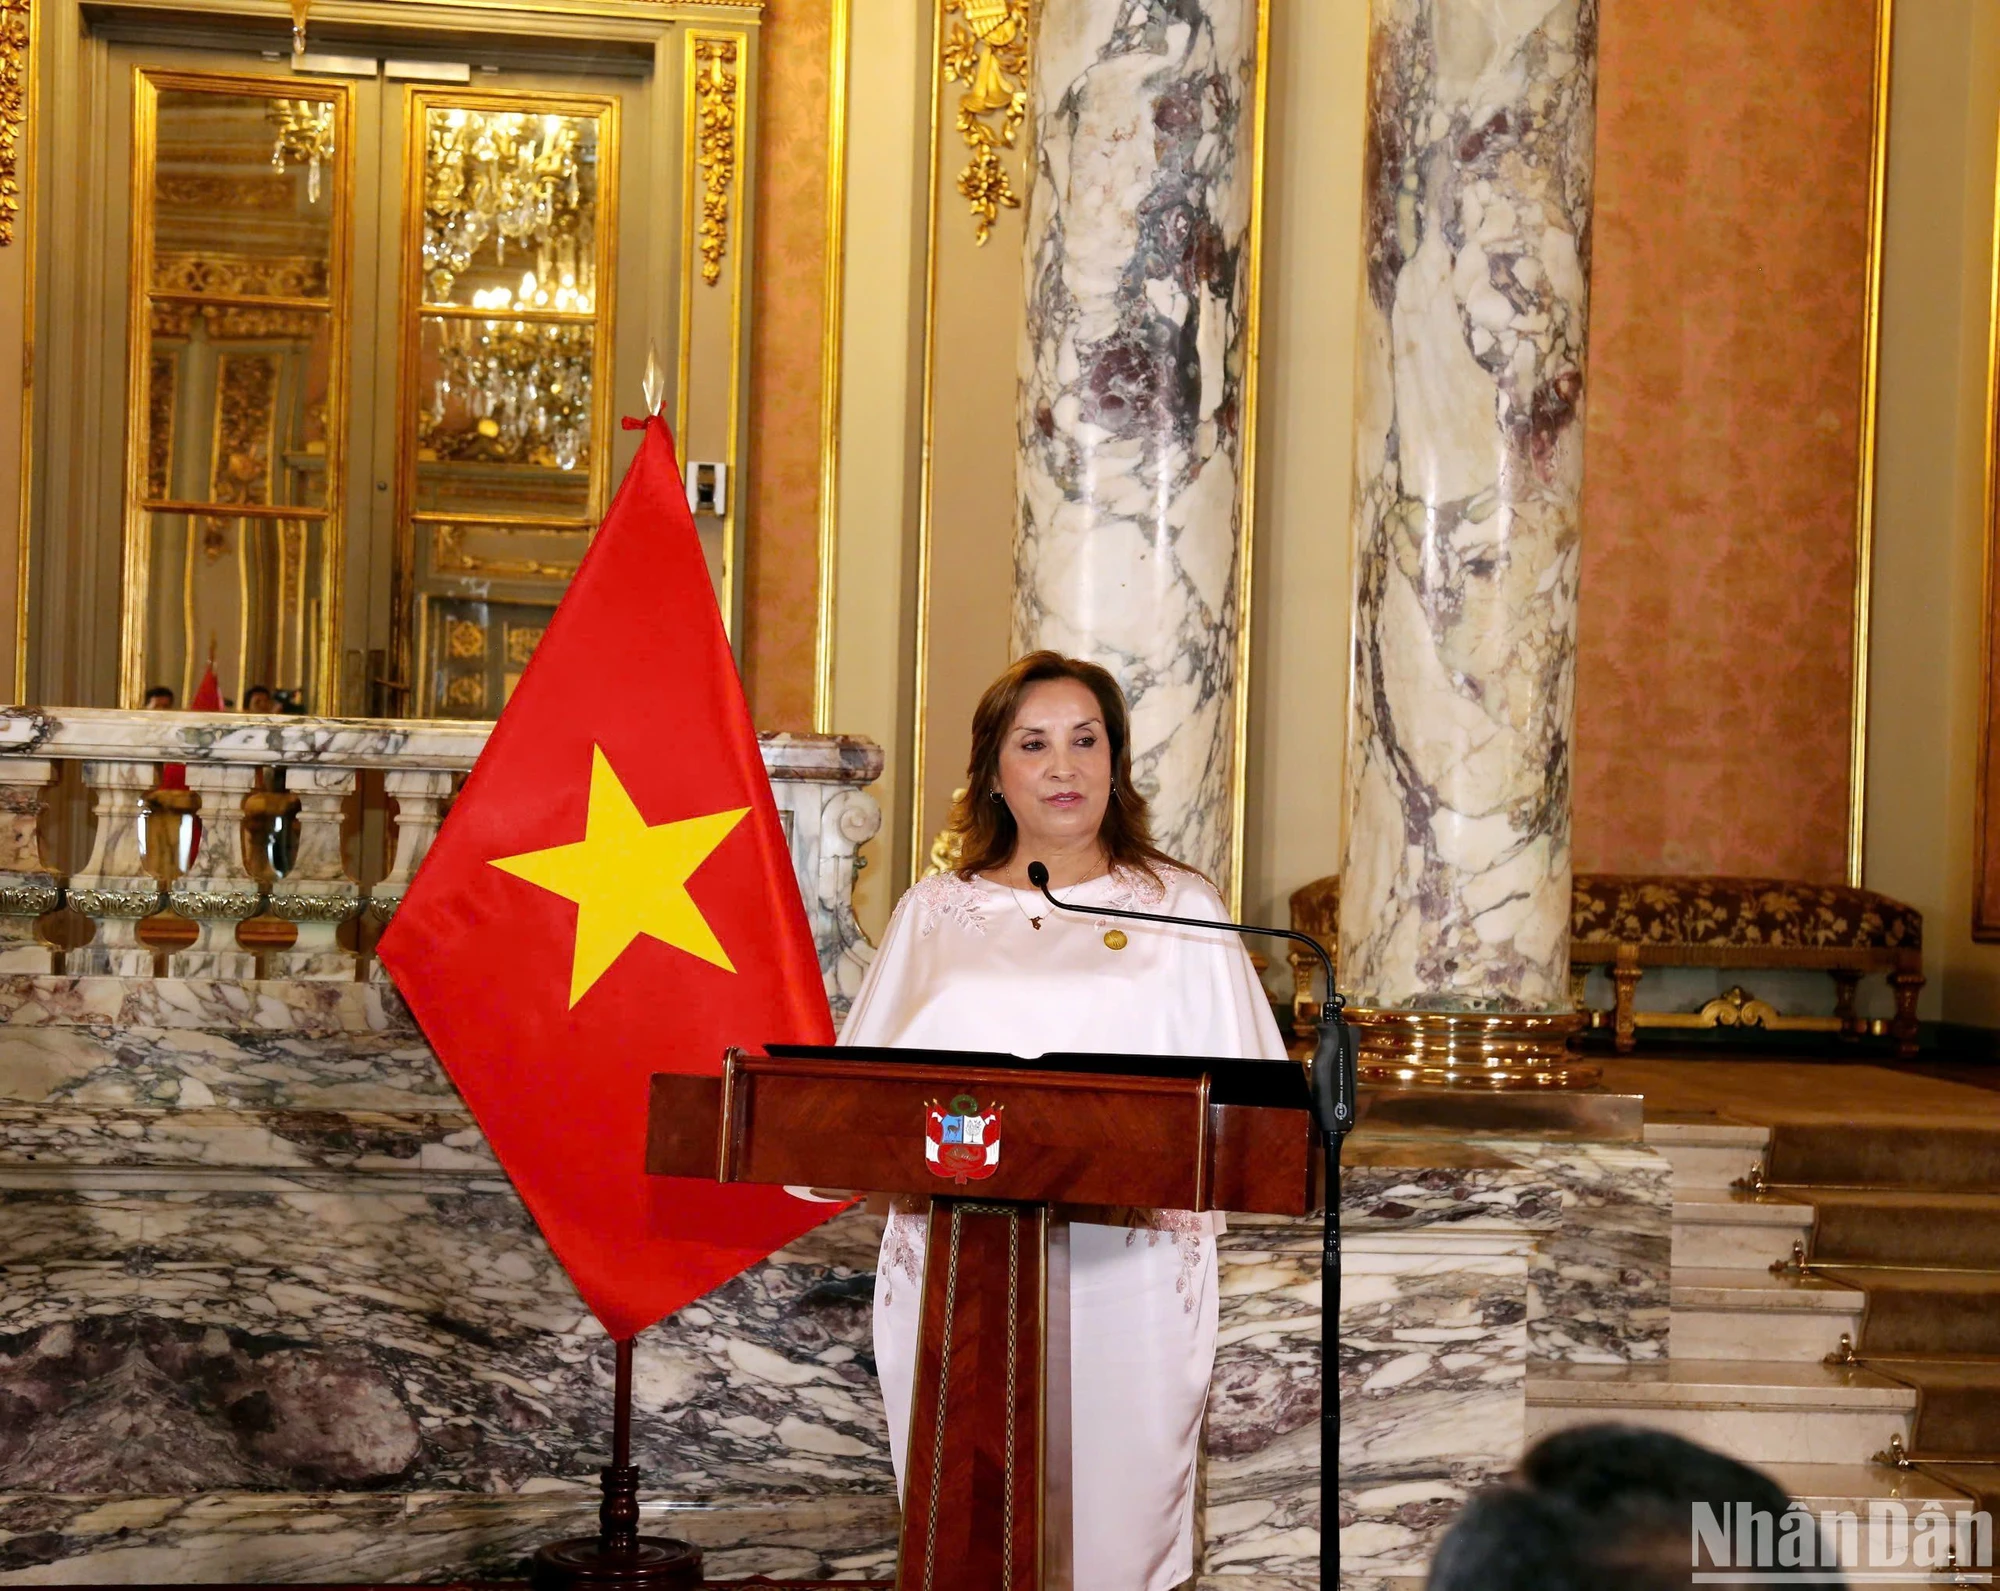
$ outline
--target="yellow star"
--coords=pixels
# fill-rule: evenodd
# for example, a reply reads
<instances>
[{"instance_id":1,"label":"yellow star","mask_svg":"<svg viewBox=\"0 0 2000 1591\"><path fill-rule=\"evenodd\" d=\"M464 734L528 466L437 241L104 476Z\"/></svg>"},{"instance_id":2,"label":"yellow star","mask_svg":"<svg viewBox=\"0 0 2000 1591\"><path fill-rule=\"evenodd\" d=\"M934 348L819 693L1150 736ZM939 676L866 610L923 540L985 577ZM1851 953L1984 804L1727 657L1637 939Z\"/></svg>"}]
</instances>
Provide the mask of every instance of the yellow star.
<instances>
[{"instance_id":1,"label":"yellow star","mask_svg":"<svg viewBox=\"0 0 2000 1591\"><path fill-rule=\"evenodd\" d=\"M745 808L648 826L600 747L594 747L585 837L582 841L493 860L491 864L576 903L578 909L569 1003L573 1007L637 936L645 934L733 973L733 964L687 889L687 881L749 810Z\"/></svg>"}]
</instances>

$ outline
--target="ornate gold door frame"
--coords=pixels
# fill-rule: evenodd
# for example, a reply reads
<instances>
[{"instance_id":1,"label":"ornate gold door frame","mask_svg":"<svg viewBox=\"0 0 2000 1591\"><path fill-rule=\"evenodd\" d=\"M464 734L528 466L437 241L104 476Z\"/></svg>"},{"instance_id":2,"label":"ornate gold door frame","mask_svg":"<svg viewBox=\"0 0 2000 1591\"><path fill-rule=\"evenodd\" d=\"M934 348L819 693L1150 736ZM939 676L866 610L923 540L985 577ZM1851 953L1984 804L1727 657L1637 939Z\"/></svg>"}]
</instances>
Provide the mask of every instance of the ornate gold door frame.
<instances>
[{"instance_id":1,"label":"ornate gold door frame","mask_svg":"<svg viewBox=\"0 0 2000 1591\"><path fill-rule=\"evenodd\" d=\"M123 187L131 76L113 57L197 60L240 33L243 68L217 63L281 97L311 97L310 80L256 61L290 44L289 9L264 0L35 0L37 96L31 195L18 242L34 255L38 302L33 374L34 484L22 507L20 622L28 644L22 694L83 702L129 699L146 685L142 611L159 605L166 580L135 557L128 520L171 498L110 500L140 478L143 454L117 435L126 423L138 437L153 397L151 348L140 363L141 316L121 343L100 310L105 297L137 294L116 276L130 264ZM612 76L650 75L644 141L621 147L628 178L644 172L643 185L626 207L625 235L644 238L652 273L619 294L638 349L622 348L594 411L608 420L638 409L637 380L651 339L668 371L687 373L671 413L684 412L682 456L727 465L723 511L698 521L731 625L740 610L747 421L754 147L761 5L752 0L571 0L536 5L477 0L314 0L309 47L391 58L406 41L431 54L448 41L476 64L491 55L508 74L611 68ZM195 509L228 508L223 537L263 546L249 580L297 587L300 523L315 537L311 566L329 571L321 608L304 628L324 637L331 662L307 693L321 711L368 711L364 682L393 658L394 425L357 416L345 457L344 504L196 500ZM371 361L388 347L349 331L354 374L342 403L351 412ZM392 283L347 263L350 232L341 232L342 303ZM450 557L484 559L491 550L462 535ZM360 169L371 171L372 115L359 131ZM573 559L529 549L516 561L554 567ZM714 60L694 60L693 35L710 38ZM108 168L122 193L110 201L95 174ZM287 656L297 657L301 627L283 626ZM375 224L356 199L352 236ZM346 551L326 546L327 526L341 530ZM108 146L95 129L117 127Z\"/></svg>"}]
</instances>

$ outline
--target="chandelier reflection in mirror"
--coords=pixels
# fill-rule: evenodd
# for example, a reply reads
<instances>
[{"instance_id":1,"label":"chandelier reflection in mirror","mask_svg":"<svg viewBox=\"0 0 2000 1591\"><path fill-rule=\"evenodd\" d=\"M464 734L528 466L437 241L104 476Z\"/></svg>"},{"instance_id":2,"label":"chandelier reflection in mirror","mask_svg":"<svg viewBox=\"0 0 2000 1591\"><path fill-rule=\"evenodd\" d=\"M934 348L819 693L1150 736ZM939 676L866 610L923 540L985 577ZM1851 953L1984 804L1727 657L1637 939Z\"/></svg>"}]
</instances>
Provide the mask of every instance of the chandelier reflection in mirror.
<instances>
[{"instance_id":1,"label":"chandelier reflection in mirror","mask_svg":"<svg viewBox=\"0 0 2000 1591\"><path fill-rule=\"evenodd\" d=\"M459 320L444 325L421 441L431 458L536 464L570 470L589 457L593 351L590 327L542 318L553 313L590 315L596 307L595 121L552 114L440 106L426 116L423 265L426 302L468 304L525 317ZM522 269L517 281L507 269L510 243Z\"/></svg>"},{"instance_id":2,"label":"chandelier reflection in mirror","mask_svg":"<svg viewBox=\"0 0 2000 1591\"><path fill-rule=\"evenodd\" d=\"M452 302L455 283L470 270L489 236L496 242L495 261L505 267L509 243L533 254L532 283L524 281L521 297L507 307L557 307L557 294L566 290L571 300L560 307L590 311L596 297L594 231L594 145L584 143L593 124L560 115L450 108L433 110L427 119L424 261L428 302Z\"/></svg>"},{"instance_id":3,"label":"chandelier reflection in mirror","mask_svg":"<svg viewBox=\"0 0 2000 1591\"><path fill-rule=\"evenodd\" d=\"M431 458L546 465L573 471L588 455L591 430L593 342L590 326L461 318L440 324L436 374L423 420L422 447ZM494 302L491 294L507 291L493 288L474 299L482 307L517 308L518 302ZM529 297L530 272L518 297Z\"/></svg>"},{"instance_id":4,"label":"chandelier reflection in mirror","mask_svg":"<svg viewBox=\"0 0 2000 1591\"><path fill-rule=\"evenodd\" d=\"M334 107L331 101L287 98L273 98L265 115L278 130L270 162L275 171L299 164L306 164L308 203L317 204L320 198L322 166L330 164L335 152Z\"/></svg>"}]
</instances>

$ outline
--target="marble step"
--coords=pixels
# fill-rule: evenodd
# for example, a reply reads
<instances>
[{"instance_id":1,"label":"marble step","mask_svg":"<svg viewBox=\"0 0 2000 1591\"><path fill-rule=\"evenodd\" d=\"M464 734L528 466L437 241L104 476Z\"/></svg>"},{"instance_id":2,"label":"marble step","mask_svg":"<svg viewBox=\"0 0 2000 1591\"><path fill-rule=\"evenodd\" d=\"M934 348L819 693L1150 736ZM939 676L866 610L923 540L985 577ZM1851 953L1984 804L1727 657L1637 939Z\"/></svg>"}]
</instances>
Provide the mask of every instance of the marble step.
<instances>
[{"instance_id":1,"label":"marble step","mask_svg":"<svg viewBox=\"0 0 2000 1591\"><path fill-rule=\"evenodd\" d=\"M1607 1421L1633 1423L1670 1431L1754 1464L1864 1464L1897 1434L1907 1443L1917 1398L1914 1390L1865 1369L1769 1360L1681 1360L1635 1365L1548 1363L1530 1365L1527 1380L1527 1437L1531 1441L1555 1429Z\"/></svg>"},{"instance_id":2,"label":"marble step","mask_svg":"<svg viewBox=\"0 0 2000 1591\"><path fill-rule=\"evenodd\" d=\"M1644 1128L1644 1144L1662 1154L1673 1168L1673 1185L1677 1198L1695 1190L1726 1191L1762 1159L1769 1144L1770 1129L1760 1126L1718 1122L1706 1119L1648 1120Z\"/></svg>"},{"instance_id":3,"label":"marble step","mask_svg":"<svg viewBox=\"0 0 2000 1591\"><path fill-rule=\"evenodd\" d=\"M1914 1513L1932 1501L1948 1513L1970 1501L1969 1494L1920 1471L1866 1463L1772 1463L1763 1468L1788 1494L1812 1511L1847 1510L1865 1516L1871 1504L1895 1501Z\"/></svg>"},{"instance_id":4,"label":"marble step","mask_svg":"<svg viewBox=\"0 0 2000 1591\"><path fill-rule=\"evenodd\" d=\"M1750 1357L1816 1362L1837 1349L1843 1333L1858 1341L1866 1297L1860 1290L1816 1277L1774 1276L1765 1270L1676 1267L1672 1279L1669 1356L1676 1359L1739 1360Z\"/></svg>"},{"instance_id":5,"label":"marble step","mask_svg":"<svg viewBox=\"0 0 2000 1591\"><path fill-rule=\"evenodd\" d=\"M1809 1241L1814 1217L1811 1206L1775 1196L1757 1196L1726 1190L1694 1190L1684 1194L1676 1189L1672 1221L1671 1262L1677 1274L1683 1267L1761 1270L1792 1255L1794 1241Z\"/></svg>"}]
</instances>

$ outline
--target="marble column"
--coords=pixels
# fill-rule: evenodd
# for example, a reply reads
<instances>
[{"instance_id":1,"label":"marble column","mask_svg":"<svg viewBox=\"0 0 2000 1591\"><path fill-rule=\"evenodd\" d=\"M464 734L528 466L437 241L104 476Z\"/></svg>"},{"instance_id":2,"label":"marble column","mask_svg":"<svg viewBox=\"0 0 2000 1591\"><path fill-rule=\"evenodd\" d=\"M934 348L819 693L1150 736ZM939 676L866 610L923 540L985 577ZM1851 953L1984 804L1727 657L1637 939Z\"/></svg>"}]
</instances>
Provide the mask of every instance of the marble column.
<instances>
[{"instance_id":1,"label":"marble column","mask_svg":"<svg viewBox=\"0 0 2000 1591\"><path fill-rule=\"evenodd\" d=\"M1042 646L1100 661L1117 676L1133 703L1135 783L1153 804L1156 841L1228 888L1231 864L1242 525L1240 521L1258 0L1045 0L1037 14L1031 117L1036 164L1027 214L1025 327L1020 356L1013 644L1017 654Z\"/></svg>"},{"instance_id":2,"label":"marble column","mask_svg":"<svg viewBox=\"0 0 2000 1591\"><path fill-rule=\"evenodd\" d=\"M1356 412L1354 627L1340 933L1342 986L1359 1006L1408 1011L1542 1013L1568 1010L1571 769L1594 113L1597 0L1376 0L1373 19Z\"/></svg>"}]
</instances>

